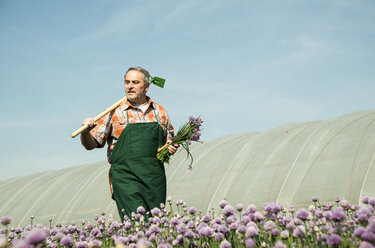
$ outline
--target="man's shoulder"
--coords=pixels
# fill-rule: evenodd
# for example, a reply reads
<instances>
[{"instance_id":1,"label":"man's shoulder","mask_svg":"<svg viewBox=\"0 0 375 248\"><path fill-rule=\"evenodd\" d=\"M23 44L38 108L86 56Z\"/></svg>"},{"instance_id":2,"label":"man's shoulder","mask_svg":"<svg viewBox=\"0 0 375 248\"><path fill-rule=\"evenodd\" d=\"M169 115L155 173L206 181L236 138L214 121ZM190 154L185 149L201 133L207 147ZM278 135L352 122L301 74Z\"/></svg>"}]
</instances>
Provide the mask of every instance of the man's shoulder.
<instances>
[{"instance_id":1,"label":"man's shoulder","mask_svg":"<svg viewBox=\"0 0 375 248\"><path fill-rule=\"evenodd\" d=\"M161 112L165 112L166 114L166 109L162 106L154 101L151 102L151 103L154 109L159 110Z\"/></svg>"}]
</instances>

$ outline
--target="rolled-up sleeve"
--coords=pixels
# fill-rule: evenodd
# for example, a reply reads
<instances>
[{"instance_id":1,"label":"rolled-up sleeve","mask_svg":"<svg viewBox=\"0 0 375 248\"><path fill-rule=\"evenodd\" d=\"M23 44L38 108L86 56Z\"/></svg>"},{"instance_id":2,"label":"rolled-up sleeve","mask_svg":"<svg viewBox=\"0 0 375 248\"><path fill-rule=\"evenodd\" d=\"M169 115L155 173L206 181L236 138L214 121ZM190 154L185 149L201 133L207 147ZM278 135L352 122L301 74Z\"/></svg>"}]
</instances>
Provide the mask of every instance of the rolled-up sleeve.
<instances>
[{"instance_id":1,"label":"rolled-up sleeve","mask_svg":"<svg viewBox=\"0 0 375 248\"><path fill-rule=\"evenodd\" d=\"M166 116L166 121L165 125L166 129L166 139L168 140L172 140L172 139L174 135L174 128L172 124L168 115L167 113Z\"/></svg>"},{"instance_id":2,"label":"rolled-up sleeve","mask_svg":"<svg viewBox=\"0 0 375 248\"><path fill-rule=\"evenodd\" d=\"M113 112L111 112L109 113L98 120L97 124L90 132L90 133L94 139L98 142L101 147L103 147L105 144L112 129L112 118Z\"/></svg>"}]
</instances>

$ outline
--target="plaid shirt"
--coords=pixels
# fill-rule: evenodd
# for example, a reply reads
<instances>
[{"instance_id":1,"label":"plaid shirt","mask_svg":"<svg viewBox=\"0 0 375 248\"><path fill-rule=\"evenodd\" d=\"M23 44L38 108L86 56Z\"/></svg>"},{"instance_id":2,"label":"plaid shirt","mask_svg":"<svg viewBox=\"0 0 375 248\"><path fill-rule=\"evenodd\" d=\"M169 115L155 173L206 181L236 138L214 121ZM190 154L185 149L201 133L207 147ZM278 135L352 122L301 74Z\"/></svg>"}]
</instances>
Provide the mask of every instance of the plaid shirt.
<instances>
[{"instance_id":1,"label":"plaid shirt","mask_svg":"<svg viewBox=\"0 0 375 248\"><path fill-rule=\"evenodd\" d=\"M147 109L144 114L141 110L134 106L127 100L123 102L114 110L109 113L103 117L98 121L96 126L89 133L94 137L102 148L107 140L108 146L107 154L109 162L113 147L110 147L115 144L123 131L127 124L127 115L130 123L158 122L163 129L167 140L172 138L174 134L174 129L171 123L168 115L165 109L160 105L154 102L147 96L148 105Z\"/></svg>"}]
</instances>

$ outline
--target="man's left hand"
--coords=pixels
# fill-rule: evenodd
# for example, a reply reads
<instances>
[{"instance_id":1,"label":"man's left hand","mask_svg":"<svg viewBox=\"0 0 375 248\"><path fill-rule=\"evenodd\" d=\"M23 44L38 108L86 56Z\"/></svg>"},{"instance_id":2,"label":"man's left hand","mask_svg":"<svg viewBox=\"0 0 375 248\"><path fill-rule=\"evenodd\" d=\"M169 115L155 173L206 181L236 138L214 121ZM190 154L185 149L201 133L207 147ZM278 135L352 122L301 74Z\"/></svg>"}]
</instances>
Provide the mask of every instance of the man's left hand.
<instances>
[{"instance_id":1,"label":"man's left hand","mask_svg":"<svg viewBox=\"0 0 375 248\"><path fill-rule=\"evenodd\" d=\"M179 145L177 144L173 145L169 145L168 147L168 150L170 155L174 155L179 147Z\"/></svg>"}]
</instances>

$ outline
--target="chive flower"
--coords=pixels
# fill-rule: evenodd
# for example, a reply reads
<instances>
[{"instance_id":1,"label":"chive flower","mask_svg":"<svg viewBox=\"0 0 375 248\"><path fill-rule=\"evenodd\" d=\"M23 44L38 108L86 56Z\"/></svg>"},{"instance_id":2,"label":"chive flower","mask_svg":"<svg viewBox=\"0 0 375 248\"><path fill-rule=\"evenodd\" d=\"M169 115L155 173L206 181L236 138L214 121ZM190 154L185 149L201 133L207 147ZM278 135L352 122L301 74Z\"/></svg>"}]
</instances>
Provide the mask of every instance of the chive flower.
<instances>
[{"instance_id":1,"label":"chive flower","mask_svg":"<svg viewBox=\"0 0 375 248\"><path fill-rule=\"evenodd\" d=\"M190 116L187 122L180 127L176 135L172 139L171 144L167 144L162 147L158 149L157 157L161 162L165 163L169 163L171 155L169 154L168 145L180 145L186 150L188 159L190 157L191 161L189 165L188 169L192 169L193 157L190 151L189 147L194 140L196 142L200 140L201 132L200 128L203 122L201 118L197 118Z\"/></svg>"}]
</instances>

